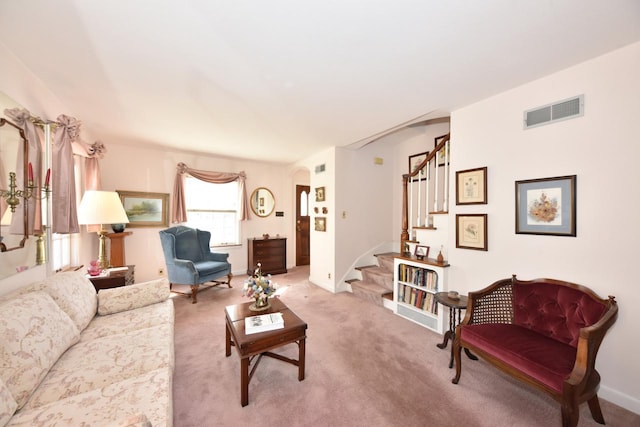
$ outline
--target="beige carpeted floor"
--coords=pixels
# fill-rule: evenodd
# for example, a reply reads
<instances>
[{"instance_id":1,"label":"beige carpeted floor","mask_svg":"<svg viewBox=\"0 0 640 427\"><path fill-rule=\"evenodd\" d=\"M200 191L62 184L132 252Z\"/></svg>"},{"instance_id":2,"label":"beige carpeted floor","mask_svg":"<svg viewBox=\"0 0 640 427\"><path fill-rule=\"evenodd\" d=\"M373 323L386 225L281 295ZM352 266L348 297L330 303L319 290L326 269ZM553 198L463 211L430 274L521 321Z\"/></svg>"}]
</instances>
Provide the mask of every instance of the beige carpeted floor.
<instances>
[{"instance_id":1,"label":"beige carpeted floor","mask_svg":"<svg viewBox=\"0 0 640 427\"><path fill-rule=\"evenodd\" d=\"M221 286L201 292L194 306L186 296L174 296L176 312L175 342L176 364L174 380L174 423L175 427L200 426L532 426L561 426L559 405L551 399L507 377L482 361L473 362L463 355L463 371L459 385L450 383L455 371L448 369L449 349L441 350L436 347L442 337L383 308L362 301L348 293L332 294L308 282L308 268L293 268L289 273L272 277L280 285L281 299L308 324L307 337L306 379L298 382L296 367L271 358L263 358L249 385L249 406L240 406L240 361L233 347L231 357L225 357L224 306L248 301L242 294L242 285L246 276L233 278L232 289ZM600 399L607 426L640 426L640 416ZM581 405L580 426L598 426L585 405ZM297 358L297 346L291 345L282 350L283 354Z\"/></svg>"}]
</instances>

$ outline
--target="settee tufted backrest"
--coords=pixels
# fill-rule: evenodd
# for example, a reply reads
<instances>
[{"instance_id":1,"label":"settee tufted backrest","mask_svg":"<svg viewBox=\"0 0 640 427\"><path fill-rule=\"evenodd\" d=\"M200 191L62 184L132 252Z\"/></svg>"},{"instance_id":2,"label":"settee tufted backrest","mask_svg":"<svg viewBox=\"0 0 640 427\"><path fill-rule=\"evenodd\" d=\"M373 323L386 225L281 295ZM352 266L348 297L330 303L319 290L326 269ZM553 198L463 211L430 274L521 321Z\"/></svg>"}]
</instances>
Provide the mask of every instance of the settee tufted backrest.
<instances>
[{"instance_id":1,"label":"settee tufted backrest","mask_svg":"<svg viewBox=\"0 0 640 427\"><path fill-rule=\"evenodd\" d=\"M607 310L606 304L591 294L584 288L566 282L552 281L537 281L521 282L514 279L513 286L513 302L514 316L513 323L571 345L577 347L580 329L594 324L599 321Z\"/></svg>"}]
</instances>

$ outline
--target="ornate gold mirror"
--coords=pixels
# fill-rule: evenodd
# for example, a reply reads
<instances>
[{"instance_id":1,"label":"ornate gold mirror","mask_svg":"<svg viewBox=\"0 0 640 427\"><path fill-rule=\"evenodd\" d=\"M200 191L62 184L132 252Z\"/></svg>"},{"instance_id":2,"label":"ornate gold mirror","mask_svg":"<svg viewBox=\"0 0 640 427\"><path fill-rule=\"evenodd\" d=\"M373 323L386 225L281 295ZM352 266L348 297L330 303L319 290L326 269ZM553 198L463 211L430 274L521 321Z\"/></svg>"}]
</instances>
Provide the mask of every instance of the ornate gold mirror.
<instances>
[{"instance_id":1,"label":"ornate gold mirror","mask_svg":"<svg viewBox=\"0 0 640 427\"><path fill-rule=\"evenodd\" d=\"M260 217L266 217L270 215L273 211L275 206L275 200L273 195L271 191L264 187L257 187L252 193L250 200L251 208L254 213L255 214Z\"/></svg>"},{"instance_id":2,"label":"ornate gold mirror","mask_svg":"<svg viewBox=\"0 0 640 427\"><path fill-rule=\"evenodd\" d=\"M6 252L23 248L28 237L27 219L28 215L28 206L17 193L24 189L25 177L28 161L28 147L24 132L21 128L4 118L0 118L0 188L2 196L0 200L0 252Z\"/></svg>"}]
</instances>

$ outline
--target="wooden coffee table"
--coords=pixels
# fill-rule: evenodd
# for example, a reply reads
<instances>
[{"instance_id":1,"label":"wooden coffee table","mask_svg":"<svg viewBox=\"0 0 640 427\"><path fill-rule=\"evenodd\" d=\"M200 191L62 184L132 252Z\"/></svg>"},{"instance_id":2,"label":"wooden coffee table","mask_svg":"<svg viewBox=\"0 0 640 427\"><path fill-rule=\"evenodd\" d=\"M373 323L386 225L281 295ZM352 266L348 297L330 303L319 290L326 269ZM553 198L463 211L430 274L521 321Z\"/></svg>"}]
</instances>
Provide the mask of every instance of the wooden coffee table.
<instances>
[{"instance_id":1,"label":"wooden coffee table","mask_svg":"<svg viewBox=\"0 0 640 427\"><path fill-rule=\"evenodd\" d=\"M304 380L305 372L305 344L307 324L294 313L278 298L270 298L270 309L258 312L249 310L250 302L236 305L230 305L225 308L226 320L226 357L231 356L231 346L235 346L241 361L241 404L244 408L248 403L248 385L262 357L267 356L298 366L298 381ZM246 335L244 318L267 313L282 312L284 320L284 328L281 329ZM290 343L296 343L298 347L298 361L269 351ZM257 359L249 372L249 368L257 355Z\"/></svg>"}]
</instances>

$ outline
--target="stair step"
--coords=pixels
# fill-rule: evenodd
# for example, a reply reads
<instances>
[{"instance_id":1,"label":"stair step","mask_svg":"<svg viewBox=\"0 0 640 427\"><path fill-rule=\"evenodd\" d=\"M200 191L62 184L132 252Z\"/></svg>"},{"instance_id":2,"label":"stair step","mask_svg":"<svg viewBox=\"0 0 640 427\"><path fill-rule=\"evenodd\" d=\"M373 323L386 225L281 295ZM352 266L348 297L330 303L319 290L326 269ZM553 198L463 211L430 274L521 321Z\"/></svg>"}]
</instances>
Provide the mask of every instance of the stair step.
<instances>
[{"instance_id":1,"label":"stair step","mask_svg":"<svg viewBox=\"0 0 640 427\"><path fill-rule=\"evenodd\" d=\"M362 279L363 281L372 282L377 284L385 288L390 291L394 290L393 289L393 273L384 268L377 266L372 266L365 268L361 269Z\"/></svg>"},{"instance_id":2,"label":"stair step","mask_svg":"<svg viewBox=\"0 0 640 427\"><path fill-rule=\"evenodd\" d=\"M385 306L383 304L382 298L389 293L389 290L373 282L370 282L357 279L352 279L347 281L351 285L353 293L357 297L381 306Z\"/></svg>"}]
</instances>

